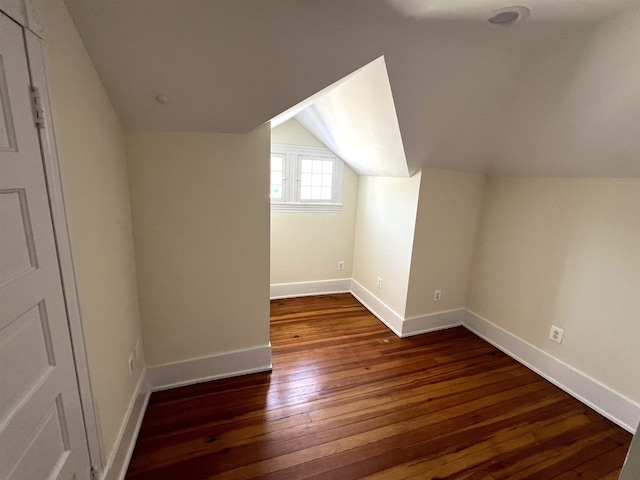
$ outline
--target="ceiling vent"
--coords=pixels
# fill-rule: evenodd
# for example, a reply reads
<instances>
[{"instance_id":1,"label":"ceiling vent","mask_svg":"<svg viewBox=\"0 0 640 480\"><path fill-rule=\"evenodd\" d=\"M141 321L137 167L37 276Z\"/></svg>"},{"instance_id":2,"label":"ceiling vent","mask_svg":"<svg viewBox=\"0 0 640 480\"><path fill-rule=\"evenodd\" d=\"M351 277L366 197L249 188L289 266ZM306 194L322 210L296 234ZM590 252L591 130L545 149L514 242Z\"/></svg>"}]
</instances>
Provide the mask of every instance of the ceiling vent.
<instances>
[{"instance_id":1,"label":"ceiling vent","mask_svg":"<svg viewBox=\"0 0 640 480\"><path fill-rule=\"evenodd\" d=\"M531 11L527 7L519 6L511 6L492 11L487 20L490 25L498 27L507 27L515 24L516 23L527 19Z\"/></svg>"}]
</instances>

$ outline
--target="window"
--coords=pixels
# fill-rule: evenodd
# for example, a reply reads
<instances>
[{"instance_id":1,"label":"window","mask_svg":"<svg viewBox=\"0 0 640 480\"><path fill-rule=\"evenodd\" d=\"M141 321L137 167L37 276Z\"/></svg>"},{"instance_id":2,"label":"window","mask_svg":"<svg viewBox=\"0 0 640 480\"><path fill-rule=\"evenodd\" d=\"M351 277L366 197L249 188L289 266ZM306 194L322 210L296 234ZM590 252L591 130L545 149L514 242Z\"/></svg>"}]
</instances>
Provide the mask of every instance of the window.
<instances>
[{"instance_id":1,"label":"window","mask_svg":"<svg viewBox=\"0 0 640 480\"><path fill-rule=\"evenodd\" d=\"M342 205L342 178L343 162L326 148L288 145L273 144L271 156L270 193L272 211L333 213L341 211Z\"/></svg>"},{"instance_id":2,"label":"window","mask_svg":"<svg viewBox=\"0 0 640 480\"><path fill-rule=\"evenodd\" d=\"M286 155L271 153L271 172L270 176L271 180L271 192L270 194L271 202L278 201L282 201L283 197L283 189L284 167L286 159Z\"/></svg>"}]
</instances>

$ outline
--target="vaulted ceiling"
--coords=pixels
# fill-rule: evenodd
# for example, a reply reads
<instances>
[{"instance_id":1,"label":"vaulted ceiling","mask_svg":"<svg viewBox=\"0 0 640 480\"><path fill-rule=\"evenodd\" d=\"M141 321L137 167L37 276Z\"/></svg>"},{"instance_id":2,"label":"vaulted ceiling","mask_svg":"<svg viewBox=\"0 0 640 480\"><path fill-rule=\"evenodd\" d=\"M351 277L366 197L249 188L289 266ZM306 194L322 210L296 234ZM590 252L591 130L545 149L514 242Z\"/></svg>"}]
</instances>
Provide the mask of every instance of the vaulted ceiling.
<instances>
[{"instance_id":1,"label":"vaulted ceiling","mask_svg":"<svg viewBox=\"0 0 640 480\"><path fill-rule=\"evenodd\" d=\"M390 144L403 148L407 173L429 167L510 175L581 176L640 176L640 5L637 0L523 0L517 3L531 9L529 18L508 28L490 27L486 21L492 10L505 6L500 0L171 0L65 0L124 128L140 130L247 133L383 56L390 93L369 91L373 102L391 97L397 119L379 125L361 97L359 105L349 101L355 95L343 95L306 114L306 124L313 131L314 119L324 118L324 124L315 126L335 139L351 129L354 145L361 144L364 153L373 144L382 160ZM161 93L170 100L163 106L153 99Z\"/></svg>"}]
</instances>

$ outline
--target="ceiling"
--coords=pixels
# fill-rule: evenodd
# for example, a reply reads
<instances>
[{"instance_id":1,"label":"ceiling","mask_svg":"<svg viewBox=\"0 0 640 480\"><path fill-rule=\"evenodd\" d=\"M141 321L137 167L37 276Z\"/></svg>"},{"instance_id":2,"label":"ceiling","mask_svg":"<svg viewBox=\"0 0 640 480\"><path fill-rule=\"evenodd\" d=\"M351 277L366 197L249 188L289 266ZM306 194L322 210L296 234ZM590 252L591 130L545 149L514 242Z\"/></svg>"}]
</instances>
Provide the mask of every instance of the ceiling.
<instances>
[{"instance_id":1,"label":"ceiling","mask_svg":"<svg viewBox=\"0 0 640 480\"><path fill-rule=\"evenodd\" d=\"M345 144L348 129L350 152L374 148L380 161L389 149L404 149L405 174L427 167L508 175L618 177L640 177L640 5L637 0L526 0L516 3L532 10L528 20L508 28L491 27L485 22L492 10L505 6L497 0L138 0L64 0L125 129L138 130L246 133L298 105L310 108L298 117L311 132ZM353 94L338 94L329 86L348 85L341 80L383 56L387 85L368 92L372 103L387 104L391 98L396 117L373 125L369 111L379 108ZM166 95L170 102L163 106L153 100L158 93ZM372 163L369 175L381 171ZM322 100L321 91L334 97ZM362 154L364 169L369 156Z\"/></svg>"},{"instance_id":2,"label":"ceiling","mask_svg":"<svg viewBox=\"0 0 640 480\"><path fill-rule=\"evenodd\" d=\"M534 13L534 18L538 20L551 21L566 21L599 22L604 19L613 17L637 5L637 0L531 0L527 1L481 0L388 0L396 9L406 15L418 18L480 20L490 17L489 12L511 5L519 5L528 6Z\"/></svg>"},{"instance_id":3,"label":"ceiling","mask_svg":"<svg viewBox=\"0 0 640 480\"><path fill-rule=\"evenodd\" d=\"M341 158L348 163L353 170L360 175L398 177L410 177L384 58L380 57L349 75L282 113L271 120L272 128L294 117L312 134Z\"/></svg>"}]
</instances>

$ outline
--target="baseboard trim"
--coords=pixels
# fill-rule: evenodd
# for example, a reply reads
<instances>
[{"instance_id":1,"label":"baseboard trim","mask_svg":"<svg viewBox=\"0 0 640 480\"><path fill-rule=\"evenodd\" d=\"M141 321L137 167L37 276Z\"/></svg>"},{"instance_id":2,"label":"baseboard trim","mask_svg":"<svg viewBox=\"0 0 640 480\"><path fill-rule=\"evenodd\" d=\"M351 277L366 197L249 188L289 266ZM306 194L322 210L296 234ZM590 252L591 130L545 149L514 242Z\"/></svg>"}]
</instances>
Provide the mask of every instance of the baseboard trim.
<instances>
[{"instance_id":1,"label":"baseboard trim","mask_svg":"<svg viewBox=\"0 0 640 480\"><path fill-rule=\"evenodd\" d=\"M130 462L150 396L147 385L147 375L145 369L141 375L124 421L119 432L116 446L105 468L102 476L103 480L124 480Z\"/></svg>"},{"instance_id":2,"label":"baseboard trim","mask_svg":"<svg viewBox=\"0 0 640 480\"><path fill-rule=\"evenodd\" d=\"M278 299L331 294L342 293L349 293L351 288L351 278L345 279L325 280L279 284L274 284L270 285L270 299Z\"/></svg>"},{"instance_id":3,"label":"baseboard trim","mask_svg":"<svg viewBox=\"0 0 640 480\"><path fill-rule=\"evenodd\" d=\"M469 330L552 383L597 412L631 433L635 433L640 417L640 405L538 348L530 344L470 310L465 310L463 325Z\"/></svg>"},{"instance_id":4,"label":"baseboard trim","mask_svg":"<svg viewBox=\"0 0 640 480\"><path fill-rule=\"evenodd\" d=\"M433 313L409 318L404 320L402 324L402 331L401 338L417 335L459 326L463 324L465 313L465 308L457 309Z\"/></svg>"},{"instance_id":5,"label":"baseboard trim","mask_svg":"<svg viewBox=\"0 0 640 480\"><path fill-rule=\"evenodd\" d=\"M268 371L272 370L271 361L271 344L263 346L222 353L221 354L154 366L148 368L148 378L151 391L158 391L214 380L248 374Z\"/></svg>"},{"instance_id":6,"label":"baseboard trim","mask_svg":"<svg viewBox=\"0 0 640 480\"><path fill-rule=\"evenodd\" d=\"M395 334L399 337L402 337L402 330L403 318L380 300L363 286L354 280L351 280L351 294L366 308L383 323Z\"/></svg>"}]
</instances>

